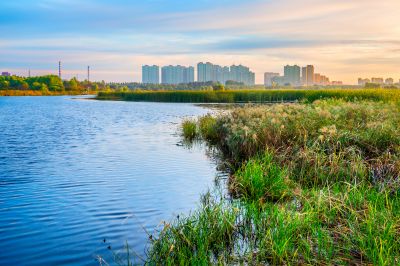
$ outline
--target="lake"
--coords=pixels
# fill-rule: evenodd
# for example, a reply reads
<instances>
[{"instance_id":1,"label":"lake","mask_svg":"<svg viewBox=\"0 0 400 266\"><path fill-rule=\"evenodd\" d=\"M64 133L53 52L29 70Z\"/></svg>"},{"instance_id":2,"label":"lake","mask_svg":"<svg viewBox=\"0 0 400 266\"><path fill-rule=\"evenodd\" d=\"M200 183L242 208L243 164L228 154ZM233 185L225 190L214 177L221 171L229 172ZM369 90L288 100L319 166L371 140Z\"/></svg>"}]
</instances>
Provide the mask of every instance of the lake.
<instances>
[{"instance_id":1,"label":"lake","mask_svg":"<svg viewBox=\"0 0 400 266\"><path fill-rule=\"evenodd\" d=\"M188 104L147 103L99 101L66 97L0 97L0 265L100 265L95 259L100 255L107 263L113 264L113 253L121 250L127 241L131 249L143 258L148 244L147 230L150 234L163 221L172 219L179 214L187 214L196 208L201 194L211 187L216 174L215 165L207 156L204 147L198 146L189 149L180 144L179 125L183 118L205 114L209 110Z\"/></svg>"}]
</instances>

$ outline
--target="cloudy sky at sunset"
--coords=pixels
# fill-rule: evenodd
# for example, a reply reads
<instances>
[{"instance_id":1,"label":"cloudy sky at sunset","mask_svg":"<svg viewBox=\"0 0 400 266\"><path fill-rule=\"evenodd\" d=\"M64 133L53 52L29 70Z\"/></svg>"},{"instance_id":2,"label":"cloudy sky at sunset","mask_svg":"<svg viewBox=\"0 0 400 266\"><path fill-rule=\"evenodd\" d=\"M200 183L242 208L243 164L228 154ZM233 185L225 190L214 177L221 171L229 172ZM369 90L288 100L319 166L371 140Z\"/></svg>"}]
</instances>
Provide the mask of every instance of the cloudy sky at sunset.
<instances>
[{"instance_id":1,"label":"cloudy sky at sunset","mask_svg":"<svg viewBox=\"0 0 400 266\"><path fill-rule=\"evenodd\" d=\"M141 64L152 64L165 65L169 64L194 65L201 61L209 61L220 65L243 64L249 66L256 74L256 83L263 83L263 72L282 72L284 64L315 64L316 71L327 75L333 80L340 80L353 85L357 78L377 76L400 78L400 0L274 0L115 0L15 0L0 2L0 70L26 76L29 68L33 74L57 73L57 61L63 61L64 79L79 75L80 80L84 78L86 65L91 65L93 79L111 81L141 81Z\"/></svg>"}]
</instances>

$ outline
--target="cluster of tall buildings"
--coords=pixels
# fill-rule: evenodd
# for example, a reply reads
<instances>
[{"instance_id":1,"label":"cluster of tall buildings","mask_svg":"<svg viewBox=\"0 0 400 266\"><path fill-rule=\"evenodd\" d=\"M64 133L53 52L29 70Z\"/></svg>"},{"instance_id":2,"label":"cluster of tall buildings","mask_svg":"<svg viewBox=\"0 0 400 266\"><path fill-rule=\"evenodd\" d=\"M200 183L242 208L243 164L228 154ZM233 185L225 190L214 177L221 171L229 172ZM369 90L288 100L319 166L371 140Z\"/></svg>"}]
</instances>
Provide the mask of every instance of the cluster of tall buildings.
<instances>
[{"instance_id":1,"label":"cluster of tall buildings","mask_svg":"<svg viewBox=\"0 0 400 266\"><path fill-rule=\"evenodd\" d=\"M382 85L394 85L394 83L395 83L393 78L386 78L386 79L378 77L380 78L378 78L374 77L370 79L366 78L359 78L358 81L358 85L363 86L364 86L368 83L372 83ZM400 81L399 79L399 83L400 85Z\"/></svg>"},{"instance_id":2,"label":"cluster of tall buildings","mask_svg":"<svg viewBox=\"0 0 400 266\"><path fill-rule=\"evenodd\" d=\"M197 81L200 82L210 82L208 81L223 83L221 84L226 84L227 81L232 81L245 84L243 85L255 85L255 73L251 71L248 67L241 65L233 65L229 67L225 66L215 65L209 62L205 63L200 62L197 66L198 71L198 75Z\"/></svg>"},{"instance_id":3,"label":"cluster of tall buildings","mask_svg":"<svg viewBox=\"0 0 400 266\"><path fill-rule=\"evenodd\" d=\"M194 68L190 66L189 67L181 66L180 65L176 66L168 65L170 66L165 66L161 68L161 80L162 84L180 84L184 83L185 84L194 82Z\"/></svg>"},{"instance_id":4,"label":"cluster of tall buildings","mask_svg":"<svg viewBox=\"0 0 400 266\"><path fill-rule=\"evenodd\" d=\"M284 74L282 77L279 73L269 72L264 73L264 82L265 86L283 85L300 86L307 86L320 85L324 86L329 85L340 85L344 84L340 81L332 81L331 83L328 77L319 73L315 73L315 69L313 65L308 65L304 67L301 67L297 65L286 65L284 68Z\"/></svg>"},{"instance_id":5,"label":"cluster of tall buildings","mask_svg":"<svg viewBox=\"0 0 400 266\"><path fill-rule=\"evenodd\" d=\"M175 66L170 65L168 66L163 66L161 69L161 84L175 84L190 83L194 82L194 68L190 66L188 67L183 66L179 65ZM160 67L155 65L151 66L145 64L142 68L142 82L145 84L160 84Z\"/></svg>"},{"instance_id":6,"label":"cluster of tall buildings","mask_svg":"<svg viewBox=\"0 0 400 266\"><path fill-rule=\"evenodd\" d=\"M255 73L251 71L248 67L241 65L232 65L231 67L215 65L209 62L205 63L200 62L197 66L197 82L218 82L225 85L227 81L232 81L245 84L243 85L255 85ZM161 84L185 84L195 82L195 71L194 67L176 66L169 65L171 66L165 66L161 68ZM142 68L142 82L146 84L160 84L160 67L155 65L151 66L145 64Z\"/></svg>"},{"instance_id":7,"label":"cluster of tall buildings","mask_svg":"<svg viewBox=\"0 0 400 266\"><path fill-rule=\"evenodd\" d=\"M1 76L10 76L12 75L8 72L3 72L2 71Z\"/></svg>"}]
</instances>

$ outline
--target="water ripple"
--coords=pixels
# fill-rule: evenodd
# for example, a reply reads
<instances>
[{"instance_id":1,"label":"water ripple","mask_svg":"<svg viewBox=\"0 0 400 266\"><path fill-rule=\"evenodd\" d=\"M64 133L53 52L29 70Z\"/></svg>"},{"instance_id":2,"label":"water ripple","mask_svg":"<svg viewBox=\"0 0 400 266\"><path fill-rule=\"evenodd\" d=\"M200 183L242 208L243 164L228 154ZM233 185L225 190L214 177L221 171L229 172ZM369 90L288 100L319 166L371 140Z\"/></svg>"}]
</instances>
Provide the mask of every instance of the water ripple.
<instances>
[{"instance_id":1,"label":"water ripple","mask_svg":"<svg viewBox=\"0 0 400 266\"><path fill-rule=\"evenodd\" d=\"M196 147L191 150L175 145L181 141L176 129L183 117L205 114L206 110L192 105L181 104L108 102L72 100L68 97L0 97L0 265L96 265L95 257L101 254L107 261L112 261L112 254L107 250L108 244L115 250L121 249L126 240L139 255L144 256L148 237L147 232L152 233L161 221L170 219L180 213L187 213L196 206L200 193L205 191L212 183L215 173L215 167L207 157L202 147Z\"/></svg>"}]
</instances>

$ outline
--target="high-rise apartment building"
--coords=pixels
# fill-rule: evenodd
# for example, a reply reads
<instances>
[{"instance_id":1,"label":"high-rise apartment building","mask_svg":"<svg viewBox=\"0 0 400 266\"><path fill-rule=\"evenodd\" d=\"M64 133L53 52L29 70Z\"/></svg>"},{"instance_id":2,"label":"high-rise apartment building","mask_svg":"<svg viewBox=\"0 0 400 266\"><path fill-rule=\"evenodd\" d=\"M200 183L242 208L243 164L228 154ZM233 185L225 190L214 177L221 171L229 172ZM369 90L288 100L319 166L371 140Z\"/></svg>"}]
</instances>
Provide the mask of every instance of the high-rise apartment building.
<instances>
[{"instance_id":1,"label":"high-rise apartment building","mask_svg":"<svg viewBox=\"0 0 400 266\"><path fill-rule=\"evenodd\" d=\"M195 81L194 67L190 66L188 67L186 67L184 71L184 79L183 83L194 83Z\"/></svg>"},{"instance_id":2,"label":"high-rise apartment building","mask_svg":"<svg viewBox=\"0 0 400 266\"><path fill-rule=\"evenodd\" d=\"M300 85L300 73L301 69L299 66L295 65L294 66L286 65L284 68L284 74L285 82L293 86L297 86Z\"/></svg>"},{"instance_id":3,"label":"high-rise apartment building","mask_svg":"<svg viewBox=\"0 0 400 266\"><path fill-rule=\"evenodd\" d=\"M327 76L323 75L321 75L320 82L318 85L320 85L325 86L330 85L330 80Z\"/></svg>"},{"instance_id":4,"label":"high-rise apartment building","mask_svg":"<svg viewBox=\"0 0 400 266\"><path fill-rule=\"evenodd\" d=\"M230 74L231 80L237 82L242 83L246 85L254 85L255 83L255 73L251 72L249 68L242 65L237 65L239 66L233 65L230 68Z\"/></svg>"},{"instance_id":5,"label":"high-rise apartment building","mask_svg":"<svg viewBox=\"0 0 400 266\"><path fill-rule=\"evenodd\" d=\"M302 68L302 84L306 86L311 86L315 84L316 82L313 80L315 79L314 66L312 65L307 65L307 66ZM316 77L320 79L320 76L318 76Z\"/></svg>"},{"instance_id":6,"label":"high-rise apartment building","mask_svg":"<svg viewBox=\"0 0 400 266\"><path fill-rule=\"evenodd\" d=\"M215 68L213 64L209 62L205 63L204 63L200 62L202 63L198 63L197 68L198 72L197 74L198 76L197 81L200 82L216 81L215 70L214 70Z\"/></svg>"},{"instance_id":7,"label":"high-rise apartment building","mask_svg":"<svg viewBox=\"0 0 400 266\"><path fill-rule=\"evenodd\" d=\"M373 77L371 80L372 83L379 84L383 84L384 83L384 79L382 78L377 78Z\"/></svg>"},{"instance_id":8,"label":"high-rise apartment building","mask_svg":"<svg viewBox=\"0 0 400 266\"><path fill-rule=\"evenodd\" d=\"M273 79L273 78L281 76L280 75L279 73L267 72L265 73L264 74L264 85L267 87L269 87L273 85L274 84Z\"/></svg>"},{"instance_id":9,"label":"high-rise apartment building","mask_svg":"<svg viewBox=\"0 0 400 266\"><path fill-rule=\"evenodd\" d=\"M358 80L358 85L361 86L365 86L366 84L371 82L371 80L367 78L366 79L360 78Z\"/></svg>"},{"instance_id":10,"label":"high-rise apartment building","mask_svg":"<svg viewBox=\"0 0 400 266\"><path fill-rule=\"evenodd\" d=\"M3 72L2 71L1 76L10 76L12 75L8 72Z\"/></svg>"},{"instance_id":11,"label":"high-rise apartment building","mask_svg":"<svg viewBox=\"0 0 400 266\"><path fill-rule=\"evenodd\" d=\"M218 82L222 84L226 84L226 81L231 80L237 82L241 82L247 85L255 85L255 74L247 67L240 65L239 66L233 65L231 67L215 65L209 62L205 63L200 62L197 66L198 74L197 72L198 77L197 82Z\"/></svg>"},{"instance_id":12,"label":"high-rise apartment building","mask_svg":"<svg viewBox=\"0 0 400 266\"><path fill-rule=\"evenodd\" d=\"M171 66L166 66L162 67L161 71L162 77L162 84L180 84L184 83L185 84L194 82L194 68L190 66L191 67L179 66L181 65L175 66L169 65Z\"/></svg>"},{"instance_id":13,"label":"high-rise apartment building","mask_svg":"<svg viewBox=\"0 0 400 266\"><path fill-rule=\"evenodd\" d=\"M302 73L301 77L302 85L305 86L307 85L307 69L306 67L302 67Z\"/></svg>"},{"instance_id":14,"label":"high-rise apartment building","mask_svg":"<svg viewBox=\"0 0 400 266\"><path fill-rule=\"evenodd\" d=\"M159 84L160 82L160 74L159 66L153 65L154 66L145 65L143 66L142 67L142 83L147 84Z\"/></svg>"},{"instance_id":15,"label":"high-rise apartment building","mask_svg":"<svg viewBox=\"0 0 400 266\"><path fill-rule=\"evenodd\" d=\"M322 82L322 78L321 74L317 73L315 73L314 76L313 84L320 85ZM307 81L306 79L306 83L307 85ZM307 74L306 75L307 77Z\"/></svg>"}]
</instances>

